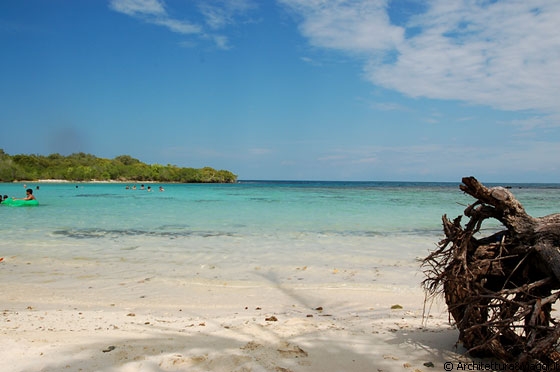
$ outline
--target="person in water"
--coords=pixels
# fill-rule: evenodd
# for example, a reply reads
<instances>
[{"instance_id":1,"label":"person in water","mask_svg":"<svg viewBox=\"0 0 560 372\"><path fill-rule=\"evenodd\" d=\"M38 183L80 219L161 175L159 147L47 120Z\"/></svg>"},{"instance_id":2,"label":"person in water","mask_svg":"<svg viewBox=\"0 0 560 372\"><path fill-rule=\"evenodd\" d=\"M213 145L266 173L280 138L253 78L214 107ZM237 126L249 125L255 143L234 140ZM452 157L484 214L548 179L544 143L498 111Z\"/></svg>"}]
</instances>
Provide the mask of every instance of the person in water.
<instances>
[{"instance_id":1,"label":"person in water","mask_svg":"<svg viewBox=\"0 0 560 372\"><path fill-rule=\"evenodd\" d=\"M15 200L36 200L35 196L33 194L33 190L29 188L29 189L26 190L26 197L21 199L13 198Z\"/></svg>"}]
</instances>

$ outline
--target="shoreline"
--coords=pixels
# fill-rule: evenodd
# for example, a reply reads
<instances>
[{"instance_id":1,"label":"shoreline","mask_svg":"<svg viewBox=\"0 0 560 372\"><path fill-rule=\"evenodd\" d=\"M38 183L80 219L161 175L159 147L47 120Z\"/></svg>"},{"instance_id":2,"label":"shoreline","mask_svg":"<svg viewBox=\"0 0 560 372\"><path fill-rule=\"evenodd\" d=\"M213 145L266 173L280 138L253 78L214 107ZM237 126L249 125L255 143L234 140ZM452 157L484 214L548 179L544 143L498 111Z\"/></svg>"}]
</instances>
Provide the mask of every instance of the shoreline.
<instances>
[{"instance_id":1,"label":"shoreline","mask_svg":"<svg viewBox=\"0 0 560 372\"><path fill-rule=\"evenodd\" d=\"M3 294L0 336L0 357L9 372L97 371L102 372L222 371L247 372L330 372L395 371L418 372L444 371L446 362L470 362L458 342L458 331L451 325L442 299L425 310L421 283L424 278L419 261L439 238L440 229L424 221L426 210L409 209L410 203L420 194L397 190L373 201L376 192L353 199L354 192L290 188L258 189L240 187L235 194L223 187L176 188L176 193L160 198L130 196L126 199L100 188L94 193L66 193L73 184L54 187L44 186L45 192L53 191L44 208L7 213L0 255L0 290ZM402 212L422 217L410 226ZM7 188L20 193L21 183ZM396 204L384 202L394 197L402 201ZM432 192L427 192L428 200L437 200ZM114 190L124 186L107 187Z\"/></svg>"}]
</instances>

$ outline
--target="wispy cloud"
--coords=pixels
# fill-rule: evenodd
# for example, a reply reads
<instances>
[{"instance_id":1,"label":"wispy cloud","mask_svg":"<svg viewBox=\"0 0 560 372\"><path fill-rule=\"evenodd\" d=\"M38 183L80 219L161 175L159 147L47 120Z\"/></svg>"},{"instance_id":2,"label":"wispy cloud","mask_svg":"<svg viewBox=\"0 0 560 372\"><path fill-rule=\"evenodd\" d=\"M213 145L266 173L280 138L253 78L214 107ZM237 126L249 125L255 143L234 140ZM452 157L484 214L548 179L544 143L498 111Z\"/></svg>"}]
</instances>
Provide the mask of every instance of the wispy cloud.
<instances>
[{"instance_id":1,"label":"wispy cloud","mask_svg":"<svg viewBox=\"0 0 560 372\"><path fill-rule=\"evenodd\" d=\"M254 8L253 0L211 0L201 1L197 7L199 14L195 15L205 20L200 24L172 17L167 10L167 4L162 0L110 0L109 7L113 10L141 20L148 23L165 27L172 32L185 35L193 35L205 40L211 40L217 48L226 50L232 48L229 39L225 34L217 34L216 31L220 30L230 25L235 23L235 18ZM194 44L189 41L180 44L190 46Z\"/></svg>"},{"instance_id":2,"label":"wispy cloud","mask_svg":"<svg viewBox=\"0 0 560 372\"><path fill-rule=\"evenodd\" d=\"M481 177L495 180L501 180L508 175L523 173L528 174L550 172L557 172L560 168L556 160L560 155L560 148L556 142L536 141L525 141L521 143L513 142L503 147L491 147L473 144L462 145L457 143L441 144L429 143L410 146L367 146L347 148L337 148L317 160L318 163L327 163L329 167L347 177L362 175L368 172L372 172L378 175L387 175L409 177L425 176L430 179L458 179L463 176L475 173Z\"/></svg>"},{"instance_id":3,"label":"wispy cloud","mask_svg":"<svg viewBox=\"0 0 560 372\"><path fill-rule=\"evenodd\" d=\"M407 19L395 19L394 7L403 7L407 2L392 0L351 1L333 0L276 0L279 4L296 16L300 32L314 48L339 51L363 60L364 77L374 84L413 97L453 100L505 110L527 110L560 118L560 107L557 103L560 92L560 33L556 30L560 19L560 2L547 0L506 0L491 1L469 0L432 0L415 14L407 14ZM165 0L110 0L111 9L152 24L163 26L176 33L195 36L202 40L210 40L217 48L226 50L233 47L226 28L248 20L248 16L259 4L254 0L209 0L194 2L192 17L200 22L196 23L172 17ZM309 56L304 60L309 63L313 61Z\"/></svg>"},{"instance_id":4,"label":"wispy cloud","mask_svg":"<svg viewBox=\"0 0 560 372\"><path fill-rule=\"evenodd\" d=\"M398 103L394 102L375 102L371 104L371 107L376 110L385 111L407 111L408 109L404 106Z\"/></svg>"},{"instance_id":5,"label":"wispy cloud","mask_svg":"<svg viewBox=\"0 0 560 372\"><path fill-rule=\"evenodd\" d=\"M125 14L132 17L138 18L146 22L168 28L170 31L182 34L197 34L202 32L201 27L188 21L175 19L170 16L166 10L164 1L159 0L110 0L109 7L115 11Z\"/></svg>"},{"instance_id":6,"label":"wispy cloud","mask_svg":"<svg viewBox=\"0 0 560 372\"><path fill-rule=\"evenodd\" d=\"M264 155L269 154L273 152L270 148L252 148L248 149L249 154L254 155Z\"/></svg>"},{"instance_id":7,"label":"wispy cloud","mask_svg":"<svg viewBox=\"0 0 560 372\"><path fill-rule=\"evenodd\" d=\"M253 0L206 0L200 2L199 7L201 13L204 17L208 27L214 30L219 30L233 24L237 23L236 17L243 17L251 10L256 8L256 2Z\"/></svg>"},{"instance_id":8,"label":"wispy cloud","mask_svg":"<svg viewBox=\"0 0 560 372\"><path fill-rule=\"evenodd\" d=\"M524 0L492 1L462 0L458 1L438 0L431 1L423 13L411 17L398 26L389 16L390 6L399 6L403 2L384 0L363 2L332 0L277 0L298 15L300 31L313 46L346 52L363 58L366 78L376 85L398 91L412 97L459 100L472 104L485 105L504 110L534 110L560 116L560 107L557 102L560 95L560 34L557 29L560 18L560 2L545 0L528 1Z\"/></svg>"},{"instance_id":9,"label":"wispy cloud","mask_svg":"<svg viewBox=\"0 0 560 372\"><path fill-rule=\"evenodd\" d=\"M230 42L228 37L224 35L212 35L211 37L215 44L219 49L226 50L231 48Z\"/></svg>"},{"instance_id":10,"label":"wispy cloud","mask_svg":"<svg viewBox=\"0 0 560 372\"><path fill-rule=\"evenodd\" d=\"M164 6L162 2L158 0L111 0L109 4L112 9L119 12L132 16L138 17L145 16L167 16Z\"/></svg>"}]
</instances>

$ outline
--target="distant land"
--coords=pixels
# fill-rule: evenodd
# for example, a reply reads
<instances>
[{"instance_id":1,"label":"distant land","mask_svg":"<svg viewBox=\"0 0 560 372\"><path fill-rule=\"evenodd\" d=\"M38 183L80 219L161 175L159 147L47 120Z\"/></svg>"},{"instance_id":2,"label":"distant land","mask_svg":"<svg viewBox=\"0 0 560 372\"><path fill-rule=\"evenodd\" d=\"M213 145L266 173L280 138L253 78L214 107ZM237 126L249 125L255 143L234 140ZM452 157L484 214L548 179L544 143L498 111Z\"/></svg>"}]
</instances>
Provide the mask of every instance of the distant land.
<instances>
[{"instance_id":1,"label":"distant land","mask_svg":"<svg viewBox=\"0 0 560 372\"><path fill-rule=\"evenodd\" d=\"M47 156L30 154L9 155L0 148L0 182L34 181L41 180L57 180L81 182L102 181L108 181L127 182L131 181L181 183L235 183L238 176L227 170L216 170L210 167L199 168L179 167L174 165L146 164L128 155L121 155L112 159L100 158L93 155L80 152L65 156L56 153Z\"/></svg>"}]
</instances>

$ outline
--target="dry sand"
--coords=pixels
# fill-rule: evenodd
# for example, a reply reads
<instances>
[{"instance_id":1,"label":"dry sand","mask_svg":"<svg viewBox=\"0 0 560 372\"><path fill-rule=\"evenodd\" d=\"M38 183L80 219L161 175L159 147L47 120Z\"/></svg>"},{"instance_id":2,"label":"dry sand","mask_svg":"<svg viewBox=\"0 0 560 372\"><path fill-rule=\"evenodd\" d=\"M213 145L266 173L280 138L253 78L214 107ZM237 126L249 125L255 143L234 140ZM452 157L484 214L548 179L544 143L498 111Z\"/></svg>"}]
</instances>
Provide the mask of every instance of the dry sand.
<instances>
[{"instance_id":1,"label":"dry sand","mask_svg":"<svg viewBox=\"0 0 560 372\"><path fill-rule=\"evenodd\" d=\"M17 257L6 257L0 264L2 297L1 306L0 358L3 371L336 371L444 371L444 362L458 363L471 361L456 344L458 333L448 322L448 317L443 304L433 303L428 319L423 317L424 296L417 279L403 277L400 284L349 282L343 285L308 285L300 281L279 280L277 275L263 273L260 280L250 284L218 280L191 280L180 282L140 273L118 283L108 283L98 278L82 281L80 286L61 275L61 281L54 274L51 280L39 283L32 281L33 273L45 269L22 261Z\"/></svg>"}]
</instances>

